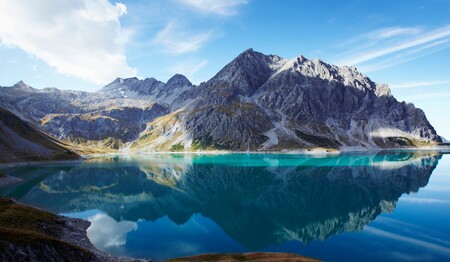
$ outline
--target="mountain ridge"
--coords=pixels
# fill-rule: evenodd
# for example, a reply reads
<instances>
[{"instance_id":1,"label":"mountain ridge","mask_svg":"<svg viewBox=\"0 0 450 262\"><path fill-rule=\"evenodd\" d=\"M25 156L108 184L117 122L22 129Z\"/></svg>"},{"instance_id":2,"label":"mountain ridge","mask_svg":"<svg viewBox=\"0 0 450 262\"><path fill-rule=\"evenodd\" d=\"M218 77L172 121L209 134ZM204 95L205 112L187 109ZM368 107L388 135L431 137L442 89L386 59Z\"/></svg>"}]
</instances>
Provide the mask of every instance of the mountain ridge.
<instances>
[{"instance_id":1,"label":"mountain ridge","mask_svg":"<svg viewBox=\"0 0 450 262\"><path fill-rule=\"evenodd\" d=\"M319 147L339 149L344 148L377 148L429 146L442 142L422 111L411 104L397 101L392 95L388 86L384 84L377 84L352 67L331 65L319 60L309 60L302 56L291 59L285 59L275 55L267 55L248 49L236 57L209 80L194 86L184 75L176 74L165 83L153 78L140 79L136 78L117 79L96 92L42 90L34 89L21 82L0 94L0 104L27 120L39 126L52 135L67 142L112 150L148 152L159 151L190 151L205 150L264 151L295 150ZM87 135L76 134L75 129L90 125L95 127L83 130ZM97 133L104 129L113 131ZM143 114L148 117L134 117ZM122 134L132 134L125 138Z\"/></svg>"}]
</instances>

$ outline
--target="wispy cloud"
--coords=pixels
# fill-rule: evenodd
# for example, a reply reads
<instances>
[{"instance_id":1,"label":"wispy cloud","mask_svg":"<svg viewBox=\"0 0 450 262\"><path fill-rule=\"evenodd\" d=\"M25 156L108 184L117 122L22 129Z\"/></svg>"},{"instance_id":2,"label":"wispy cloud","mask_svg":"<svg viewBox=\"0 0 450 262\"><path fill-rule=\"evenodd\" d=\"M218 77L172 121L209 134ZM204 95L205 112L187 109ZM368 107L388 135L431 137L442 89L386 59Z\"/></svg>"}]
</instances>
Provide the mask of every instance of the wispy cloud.
<instances>
[{"instance_id":1,"label":"wispy cloud","mask_svg":"<svg viewBox=\"0 0 450 262\"><path fill-rule=\"evenodd\" d=\"M10 59L5 61L9 64L19 64L20 62L18 60Z\"/></svg>"},{"instance_id":2,"label":"wispy cloud","mask_svg":"<svg viewBox=\"0 0 450 262\"><path fill-rule=\"evenodd\" d=\"M405 99L407 101L416 101L427 100L437 98L443 98L450 97L450 91L442 91L444 92L439 92L425 93L414 95L406 96Z\"/></svg>"},{"instance_id":3,"label":"wispy cloud","mask_svg":"<svg viewBox=\"0 0 450 262\"><path fill-rule=\"evenodd\" d=\"M170 69L174 73L180 73L184 75L192 81L195 82L194 79L195 73L207 65L208 61L206 60L202 60L204 61L196 62L192 62L178 63Z\"/></svg>"},{"instance_id":4,"label":"wispy cloud","mask_svg":"<svg viewBox=\"0 0 450 262\"><path fill-rule=\"evenodd\" d=\"M371 234L376 235L380 237L388 238L397 241L407 243L416 247L428 249L445 254L450 254L450 247L436 243L431 242L424 240L417 239L412 237L406 236L386 231L369 226L367 226L363 229L367 232Z\"/></svg>"},{"instance_id":5,"label":"wispy cloud","mask_svg":"<svg viewBox=\"0 0 450 262\"><path fill-rule=\"evenodd\" d=\"M211 14L225 16L235 15L237 12L237 8L240 6L248 3L248 0L173 0L176 2L191 8L199 12L207 14Z\"/></svg>"},{"instance_id":6,"label":"wispy cloud","mask_svg":"<svg viewBox=\"0 0 450 262\"><path fill-rule=\"evenodd\" d=\"M449 84L450 86L450 81L411 81L413 82L409 82L394 84L393 84L389 86L393 89L406 89L410 88L427 87L431 86L444 85Z\"/></svg>"},{"instance_id":7,"label":"wispy cloud","mask_svg":"<svg viewBox=\"0 0 450 262\"><path fill-rule=\"evenodd\" d=\"M40 59L61 73L79 77L97 84L104 84L118 76L127 77L136 75L137 70L128 66L124 52L124 47L130 35L130 31L122 28L119 18L127 12L125 5L118 3L112 4L107 0L93 0L87 1L83 0L61 1L44 0L38 1L25 0L21 1L0 1L0 16L5 23L0 23L0 43L6 46L19 48Z\"/></svg>"},{"instance_id":8,"label":"wispy cloud","mask_svg":"<svg viewBox=\"0 0 450 262\"><path fill-rule=\"evenodd\" d=\"M387 39L407 36L416 35L424 31L419 27L387 27L389 28L384 28L376 30L359 35L353 37L337 45L340 47L346 47L350 44L356 43L360 45L362 41L364 44L372 46L376 43L373 41L378 41Z\"/></svg>"},{"instance_id":9,"label":"wispy cloud","mask_svg":"<svg viewBox=\"0 0 450 262\"><path fill-rule=\"evenodd\" d=\"M342 65L358 65L362 71L374 71L416 59L423 56L432 54L446 48L450 47L450 26L448 25L434 30L430 32L417 27L405 28L398 27L381 29L353 38L349 48L354 46L353 50L344 54L346 58L336 62Z\"/></svg>"},{"instance_id":10,"label":"wispy cloud","mask_svg":"<svg viewBox=\"0 0 450 262\"><path fill-rule=\"evenodd\" d=\"M379 30L374 33L369 35L370 38L375 39L384 39L401 36L406 35L415 35L420 33L424 30L418 27L390 27L392 28L387 28Z\"/></svg>"},{"instance_id":11,"label":"wispy cloud","mask_svg":"<svg viewBox=\"0 0 450 262\"><path fill-rule=\"evenodd\" d=\"M446 200L430 198L422 198L410 197L409 197L402 198L402 201L407 202L418 204L440 204L444 203L446 204L450 203L450 200Z\"/></svg>"},{"instance_id":12,"label":"wispy cloud","mask_svg":"<svg viewBox=\"0 0 450 262\"><path fill-rule=\"evenodd\" d=\"M167 23L164 29L157 33L153 41L153 43L162 47L165 52L175 55L178 55L190 52L196 51L202 47L212 36L212 32L201 33L192 35L192 33L178 29L176 21L171 21Z\"/></svg>"}]
</instances>

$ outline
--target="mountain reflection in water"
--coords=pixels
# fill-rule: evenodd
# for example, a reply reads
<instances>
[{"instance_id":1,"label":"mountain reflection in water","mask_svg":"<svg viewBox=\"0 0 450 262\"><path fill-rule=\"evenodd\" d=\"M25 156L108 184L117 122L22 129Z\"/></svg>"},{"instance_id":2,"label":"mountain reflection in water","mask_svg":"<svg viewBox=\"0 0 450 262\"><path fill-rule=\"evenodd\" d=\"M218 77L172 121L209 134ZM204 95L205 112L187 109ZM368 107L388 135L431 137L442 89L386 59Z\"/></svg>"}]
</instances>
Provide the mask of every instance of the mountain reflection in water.
<instances>
[{"instance_id":1,"label":"mountain reflection in water","mask_svg":"<svg viewBox=\"0 0 450 262\"><path fill-rule=\"evenodd\" d=\"M185 224L195 213L210 218L232 238L250 250L258 250L268 246L292 240L298 240L305 243L318 239L323 240L345 231L349 232L360 230L383 212L392 212L400 196L404 193L415 192L426 185L441 156L437 153L391 153L372 155L350 155L318 157L284 154L241 154L215 155L175 154L128 157L95 158L80 164L53 165L17 168L10 175L33 178L20 185L0 192L36 206L58 213L72 213L90 210L100 210L116 221L125 220L135 222L140 220L153 221L166 216L178 225ZM136 230L135 226L131 225L128 230Z\"/></svg>"}]
</instances>

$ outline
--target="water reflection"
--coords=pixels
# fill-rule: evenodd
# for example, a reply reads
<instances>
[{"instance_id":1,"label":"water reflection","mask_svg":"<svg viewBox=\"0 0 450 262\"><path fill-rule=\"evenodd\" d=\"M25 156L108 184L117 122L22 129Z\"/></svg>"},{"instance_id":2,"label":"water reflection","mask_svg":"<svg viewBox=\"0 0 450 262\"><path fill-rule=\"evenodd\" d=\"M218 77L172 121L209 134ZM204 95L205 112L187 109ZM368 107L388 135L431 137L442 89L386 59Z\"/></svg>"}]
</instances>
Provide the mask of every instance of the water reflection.
<instances>
[{"instance_id":1,"label":"water reflection","mask_svg":"<svg viewBox=\"0 0 450 262\"><path fill-rule=\"evenodd\" d=\"M70 213L96 209L106 213L100 217L95 217L90 236L96 246L104 247L123 244L129 231L138 230L136 220L154 221L166 216L178 225L184 224L196 213L211 219L231 237L250 250L257 250L267 246L292 240L298 240L305 243L318 239L326 239L341 232L360 230L383 212L392 212L399 197L404 193L416 192L425 185L442 155L435 153L387 153L369 156L360 155L334 156L317 158L297 155L159 155L148 157L122 157L94 159L82 164L62 166L49 166L31 170L25 168L13 171L24 176L31 174L35 177L26 183L2 192L28 203L59 213Z\"/></svg>"},{"instance_id":2,"label":"water reflection","mask_svg":"<svg viewBox=\"0 0 450 262\"><path fill-rule=\"evenodd\" d=\"M98 248L104 250L113 247L123 246L126 242L126 237L129 232L137 230L138 226L136 222L127 221L123 221L117 222L116 220L105 214L97 214L87 219L91 222L91 226L87 230L87 235L91 242Z\"/></svg>"}]
</instances>

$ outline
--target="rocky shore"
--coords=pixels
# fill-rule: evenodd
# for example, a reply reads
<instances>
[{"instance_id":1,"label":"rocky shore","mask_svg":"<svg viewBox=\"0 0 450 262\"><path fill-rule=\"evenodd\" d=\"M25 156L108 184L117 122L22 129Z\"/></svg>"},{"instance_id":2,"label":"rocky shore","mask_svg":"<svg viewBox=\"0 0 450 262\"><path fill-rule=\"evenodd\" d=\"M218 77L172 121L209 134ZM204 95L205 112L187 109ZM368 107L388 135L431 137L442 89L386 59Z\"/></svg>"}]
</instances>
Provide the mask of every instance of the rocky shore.
<instances>
[{"instance_id":1,"label":"rocky shore","mask_svg":"<svg viewBox=\"0 0 450 262\"><path fill-rule=\"evenodd\" d=\"M11 199L4 198L0 198L0 261L44 261L48 262L57 261L75 261L130 262L142 262L151 260L122 257L111 255L96 249L87 237L86 229L90 226L90 222L82 219L72 218L56 215L43 210L19 203ZM205 254L194 256L171 259L167 261L177 262L184 261L263 261L267 262L276 261L285 261L314 262L318 260L293 254L281 253L245 253L243 254Z\"/></svg>"},{"instance_id":2,"label":"rocky shore","mask_svg":"<svg viewBox=\"0 0 450 262\"><path fill-rule=\"evenodd\" d=\"M89 240L86 234L86 229L90 226L90 222L80 219L70 218L53 214L39 209L18 203L10 199L0 198L0 261L116 261L125 262L134 261L138 262L147 260L113 256L96 249Z\"/></svg>"}]
</instances>

